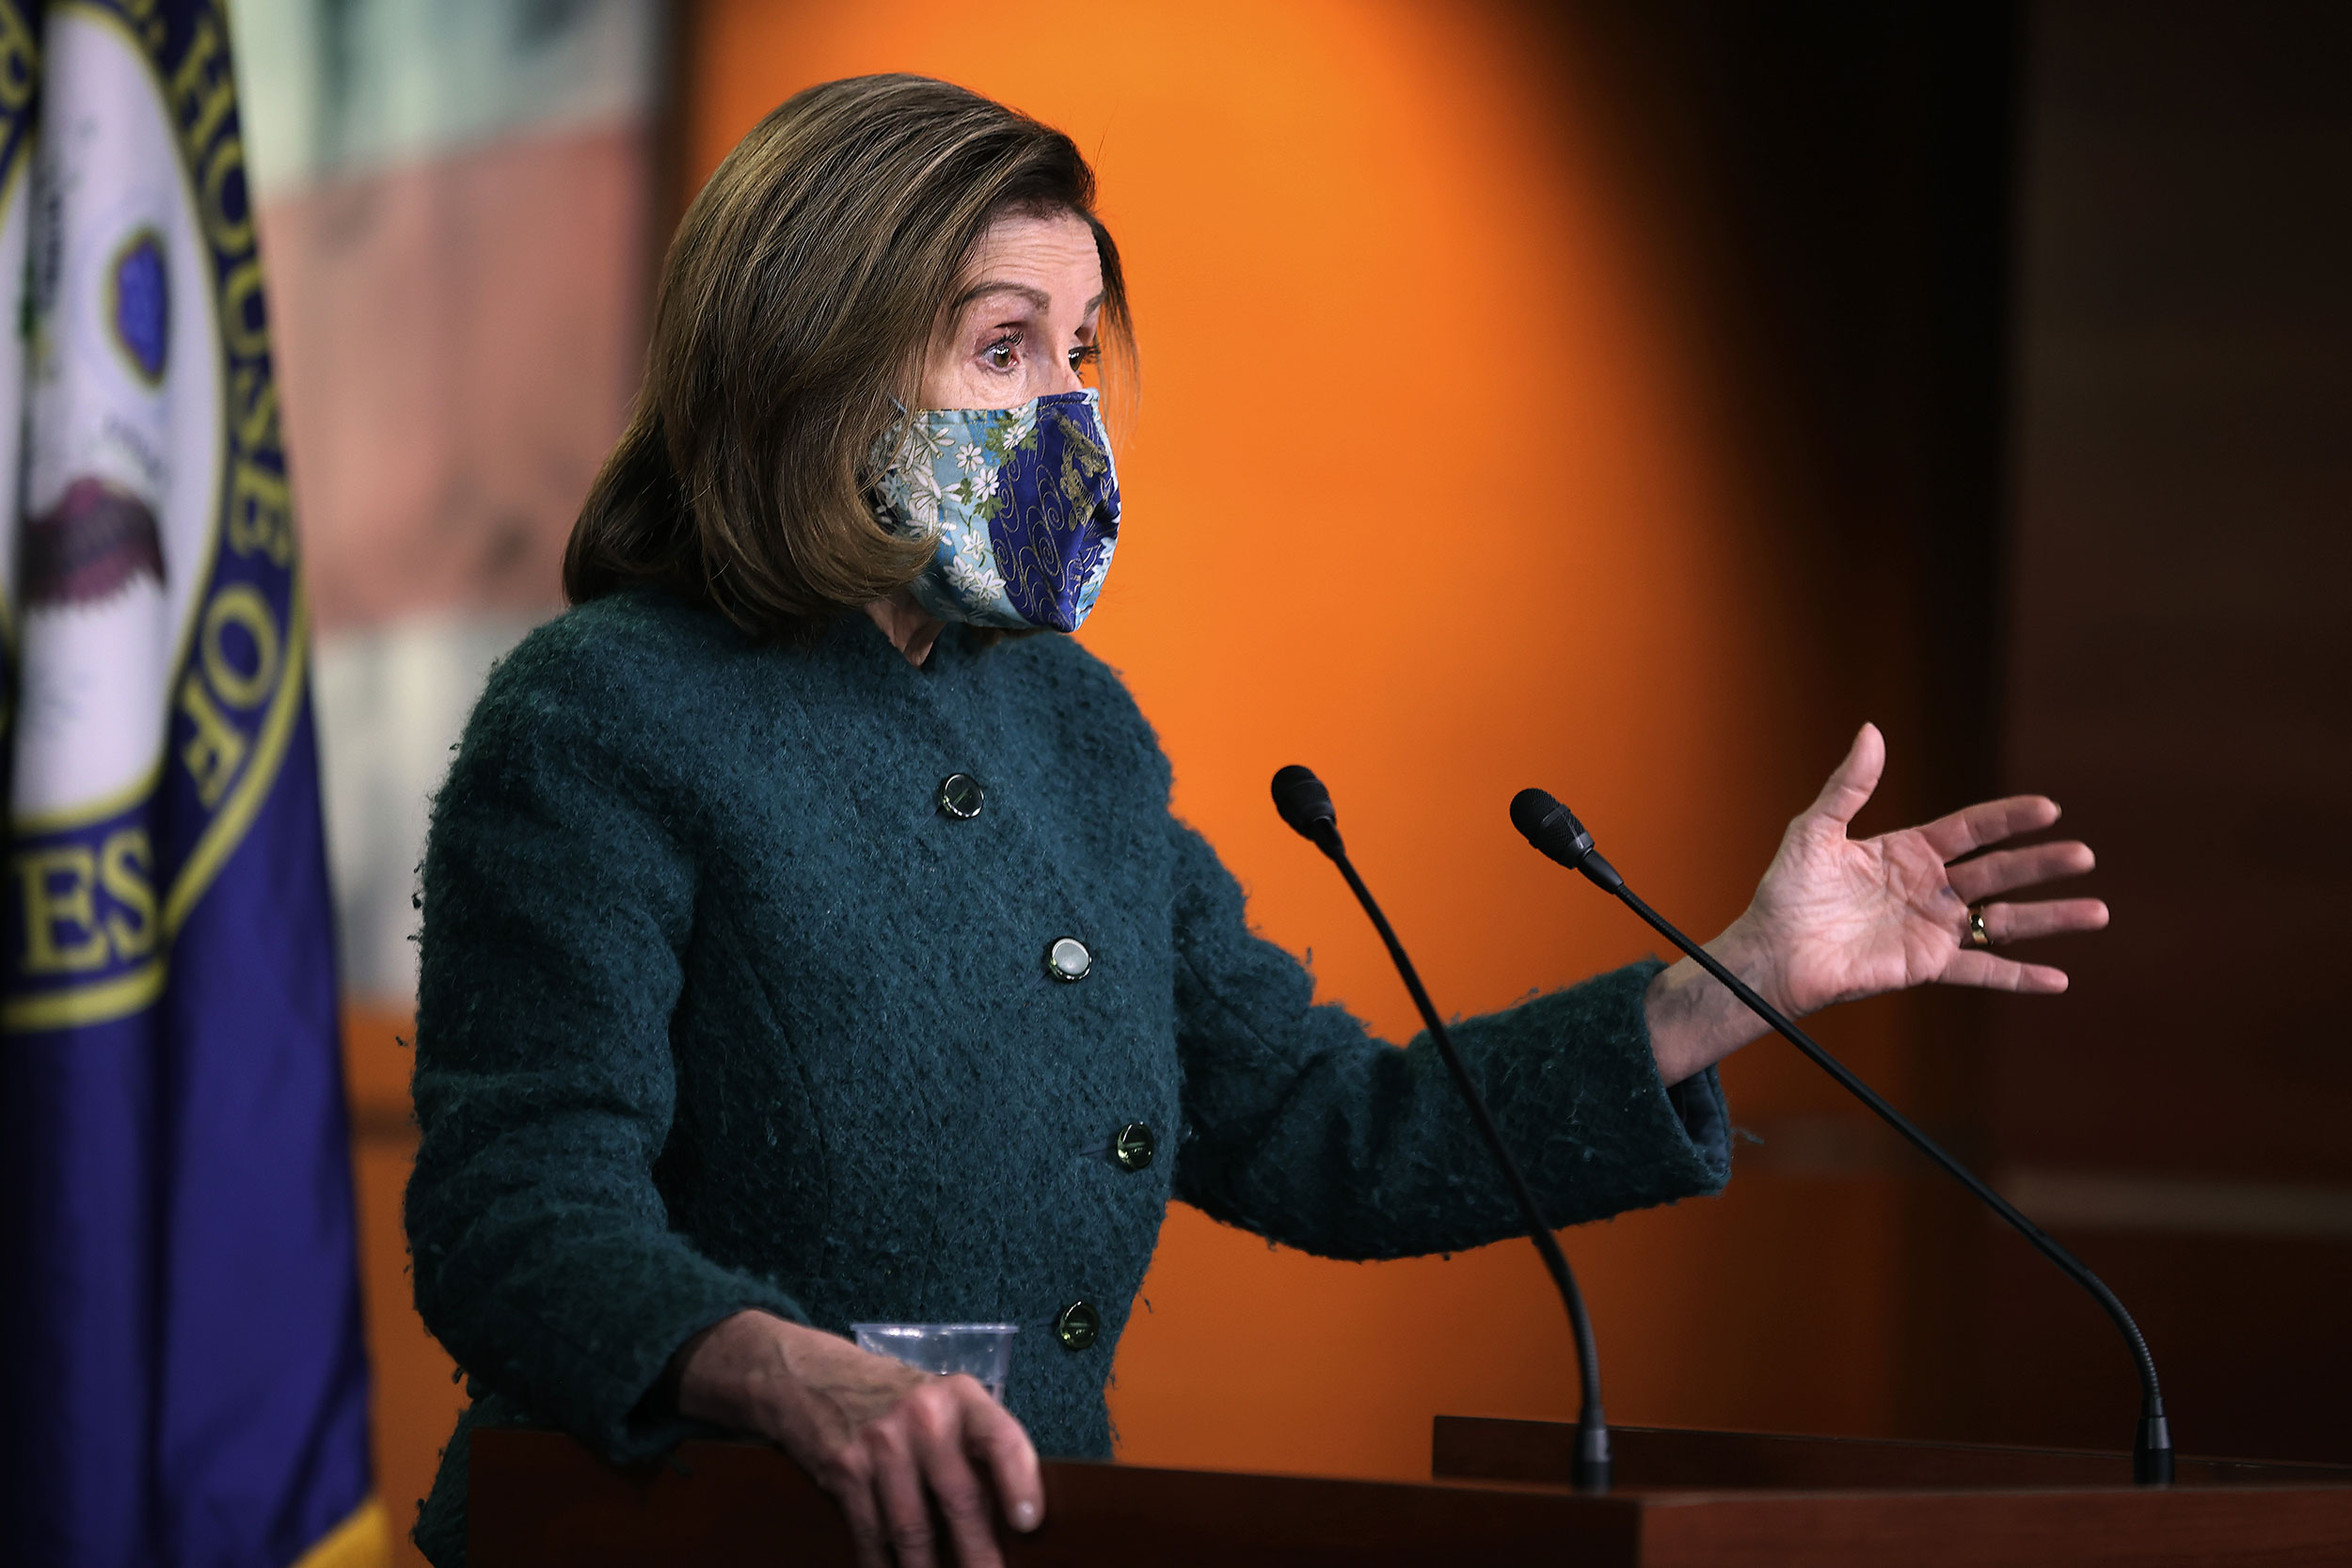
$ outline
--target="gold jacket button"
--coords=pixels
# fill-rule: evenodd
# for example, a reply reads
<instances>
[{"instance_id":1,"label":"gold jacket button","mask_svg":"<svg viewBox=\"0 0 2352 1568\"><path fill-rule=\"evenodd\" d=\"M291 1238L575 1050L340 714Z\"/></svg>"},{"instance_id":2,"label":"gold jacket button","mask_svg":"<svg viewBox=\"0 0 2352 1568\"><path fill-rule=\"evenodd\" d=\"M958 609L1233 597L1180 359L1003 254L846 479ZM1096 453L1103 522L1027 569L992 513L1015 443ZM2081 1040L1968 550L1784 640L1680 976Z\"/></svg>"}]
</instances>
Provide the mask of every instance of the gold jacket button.
<instances>
[{"instance_id":1,"label":"gold jacket button","mask_svg":"<svg viewBox=\"0 0 2352 1568\"><path fill-rule=\"evenodd\" d=\"M1046 957L1046 967L1054 978L1066 982L1073 982L1083 979L1089 973L1091 965L1090 953L1084 943L1073 938L1065 937L1053 942Z\"/></svg>"},{"instance_id":2,"label":"gold jacket button","mask_svg":"<svg viewBox=\"0 0 2352 1568\"><path fill-rule=\"evenodd\" d=\"M1056 1336L1065 1349L1074 1353L1088 1350L1096 1340L1102 1328L1099 1314L1093 1306L1082 1300L1067 1305L1057 1316L1055 1325Z\"/></svg>"},{"instance_id":3,"label":"gold jacket button","mask_svg":"<svg viewBox=\"0 0 2352 1568\"><path fill-rule=\"evenodd\" d=\"M1131 1122L1120 1128L1112 1146L1113 1162L1123 1171L1130 1173L1139 1171L1150 1165L1155 1153L1155 1138L1149 1125L1139 1122Z\"/></svg>"},{"instance_id":4,"label":"gold jacket button","mask_svg":"<svg viewBox=\"0 0 2352 1568\"><path fill-rule=\"evenodd\" d=\"M937 795L938 807L950 817L961 820L968 820L979 815L984 801L984 790L977 781L968 774L959 772L948 775L941 784Z\"/></svg>"}]
</instances>

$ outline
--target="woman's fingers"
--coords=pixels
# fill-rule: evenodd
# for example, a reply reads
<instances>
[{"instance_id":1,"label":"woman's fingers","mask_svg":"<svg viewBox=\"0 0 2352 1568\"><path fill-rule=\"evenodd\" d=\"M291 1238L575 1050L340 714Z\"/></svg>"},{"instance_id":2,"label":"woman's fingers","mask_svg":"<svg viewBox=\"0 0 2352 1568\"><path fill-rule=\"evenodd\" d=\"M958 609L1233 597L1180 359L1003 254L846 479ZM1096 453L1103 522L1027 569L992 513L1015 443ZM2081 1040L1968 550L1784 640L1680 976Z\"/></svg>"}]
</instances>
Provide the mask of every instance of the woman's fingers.
<instances>
[{"instance_id":1,"label":"woman's fingers","mask_svg":"<svg viewBox=\"0 0 2352 1568\"><path fill-rule=\"evenodd\" d=\"M936 1553L936 1532L922 1470L903 1411L894 1411L892 1416L869 1423L858 1438L874 1457L874 1489L880 1500L882 1528L898 1568L939 1568Z\"/></svg>"},{"instance_id":2,"label":"woman's fingers","mask_svg":"<svg viewBox=\"0 0 2352 1568\"><path fill-rule=\"evenodd\" d=\"M1981 911L1987 937L1996 945L2047 936L2100 929L2108 924L2109 912L2104 901L2089 898L1986 905ZM2030 994L2055 994L2067 990L2068 980L2063 971L2045 965L2022 962L1989 949L1962 946L1951 957L1938 978L1942 983Z\"/></svg>"},{"instance_id":3,"label":"woman's fingers","mask_svg":"<svg viewBox=\"0 0 2352 1568\"><path fill-rule=\"evenodd\" d=\"M2086 898L1984 905L1981 911L1987 936L1995 946L2047 936L2101 929L2108 924L2109 912L2104 901ZM1961 946L1952 955L1937 978L1941 983L2029 994L2056 994L2066 990L2069 981L2063 971L2047 965L2022 962L1990 949Z\"/></svg>"},{"instance_id":4,"label":"woman's fingers","mask_svg":"<svg viewBox=\"0 0 2352 1568\"><path fill-rule=\"evenodd\" d=\"M1013 1528L1025 1532L1034 1529L1042 1522L1044 1502L1039 1462L1033 1445L1019 1421L975 1385L971 1395L977 1404L966 1419L966 1447L980 1458L993 1478L1002 1513Z\"/></svg>"},{"instance_id":5,"label":"woman's fingers","mask_svg":"<svg viewBox=\"0 0 2352 1568\"><path fill-rule=\"evenodd\" d=\"M1983 950L1963 949L1954 954L1938 978L1939 983L2029 994L2057 994L2067 990L2068 980L2063 971L2044 965L2024 963Z\"/></svg>"},{"instance_id":6,"label":"woman's fingers","mask_svg":"<svg viewBox=\"0 0 2352 1568\"><path fill-rule=\"evenodd\" d=\"M1975 804L1944 816L1916 830L1942 859L1948 862L1986 846L2024 833L2045 829L2058 818L2059 808L2045 797L2023 796Z\"/></svg>"},{"instance_id":7,"label":"woman's fingers","mask_svg":"<svg viewBox=\"0 0 2352 1568\"><path fill-rule=\"evenodd\" d=\"M1021 1424L969 1377L930 1377L813 1328L747 1312L787 1355L783 1379L769 1378L759 1398L735 1401L752 1415L744 1423L775 1438L839 1501L863 1568L1003 1568L994 1522L997 1497L1014 1529L1034 1529L1042 1517L1043 1498L1037 1457Z\"/></svg>"},{"instance_id":8,"label":"woman's fingers","mask_svg":"<svg viewBox=\"0 0 2352 1568\"><path fill-rule=\"evenodd\" d=\"M892 1568L887 1536L876 1495L874 1465L869 1451L853 1443L820 1478L840 1504L850 1531L860 1568Z\"/></svg>"},{"instance_id":9,"label":"woman's fingers","mask_svg":"<svg viewBox=\"0 0 2352 1568\"><path fill-rule=\"evenodd\" d=\"M2077 840L1994 852L1947 867L1947 878L1954 892L1965 902L1974 903L2041 883L2088 873L2096 863L2090 847Z\"/></svg>"},{"instance_id":10,"label":"woman's fingers","mask_svg":"<svg viewBox=\"0 0 2352 1568\"><path fill-rule=\"evenodd\" d=\"M909 1402L908 1414L924 1481L943 1517L961 1568L1002 1568L994 1532L993 1502L970 1462L966 1447L975 1434L967 1427L978 1424L979 1407L997 1408L977 1383L967 1377L943 1380Z\"/></svg>"},{"instance_id":11,"label":"woman's fingers","mask_svg":"<svg viewBox=\"0 0 2352 1568\"><path fill-rule=\"evenodd\" d=\"M1003 1568L994 1528L995 1502L971 1459L980 1454L994 1478L1006 1516L1020 1529L1033 1528L1041 1516L1042 1499L1036 1455L1019 1423L968 1377L930 1381L908 1393L895 1408L861 1431L853 1446L861 1463L846 1465L840 1494L864 1565L880 1568ZM860 1476L871 1477L865 1485L851 1483Z\"/></svg>"},{"instance_id":12,"label":"woman's fingers","mask_svg":"<svg viewBox=\"0 0 2352 1568\"><path fill-rule=\"evenodd\" d=\"M1867 722L1857 733L1847 754L1826 783L1806 815L1849 823L1872 796L1884 768L1885 750L1883 736L1875 725Z\"/></svg>"},{"instance_id":13,"label":"woman's fingers","mask_svg":"<svg viewBox=\"0 0 2352 1568\"><path fill-rule=\"evenodd\" d=\"M2084 898L1986 905L1982 911L1988 938L1996 945L2058 935L2104 929L2110 920L2107 906L2100 899Z\"/></svg>"}]
</instances>

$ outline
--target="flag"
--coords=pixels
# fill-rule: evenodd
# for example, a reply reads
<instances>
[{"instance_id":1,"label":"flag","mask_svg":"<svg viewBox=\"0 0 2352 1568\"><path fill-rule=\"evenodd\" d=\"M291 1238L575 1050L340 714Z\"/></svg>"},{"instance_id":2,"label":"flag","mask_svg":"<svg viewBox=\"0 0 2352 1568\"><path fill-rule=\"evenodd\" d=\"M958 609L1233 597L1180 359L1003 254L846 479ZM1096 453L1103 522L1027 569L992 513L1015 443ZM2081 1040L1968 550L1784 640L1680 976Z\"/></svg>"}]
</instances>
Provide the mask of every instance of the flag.
<instances>
[{"instance_id":1,"label":"flag","mask_svg":"<svg viewBox=\"0 0 2352 1568\"><path fill-rule=\"evenodd\" d=\"M370 1497L366 1378L305 617L226 16L215 0L0 0L0 281L16 328L0 355L0 471L12 476L14 538L5 556L8 857L0 923L0 1556L31 1568L336 1566L387 1560L385 1519Z\"/></svg>"}]
</instances>

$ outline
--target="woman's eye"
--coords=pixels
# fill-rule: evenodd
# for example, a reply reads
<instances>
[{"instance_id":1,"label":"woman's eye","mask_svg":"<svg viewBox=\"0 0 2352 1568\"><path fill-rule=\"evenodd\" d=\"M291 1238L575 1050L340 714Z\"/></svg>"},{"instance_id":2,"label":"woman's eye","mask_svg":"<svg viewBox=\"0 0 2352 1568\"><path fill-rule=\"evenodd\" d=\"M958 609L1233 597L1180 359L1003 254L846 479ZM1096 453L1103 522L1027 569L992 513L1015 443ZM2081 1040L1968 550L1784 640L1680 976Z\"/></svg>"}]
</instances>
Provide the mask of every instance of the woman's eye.
<instances>
[{"instance_id":1,"label":"woman's eye","mask_svg":"<svg viewBox=\"0 0 2352 1568\"><path fill-rule=\"evenodd\" d=\"M982 351L982 358L992 369L1002 372L1013 369L1020 340L1016 335L1009 335L994 341Z\"/></svg>"},{"instance_id":2,"label":"woman's eye","mask_svg":"<svg viewBox=\"0 0 2352 1568\"><path fill-rule=\"evenodd\" d=\"M1073 371L1082 371L1101 358L1100 345L1085 345L1073 348L1069 352L1068 360Z\"/></svg>"}]
</instances>

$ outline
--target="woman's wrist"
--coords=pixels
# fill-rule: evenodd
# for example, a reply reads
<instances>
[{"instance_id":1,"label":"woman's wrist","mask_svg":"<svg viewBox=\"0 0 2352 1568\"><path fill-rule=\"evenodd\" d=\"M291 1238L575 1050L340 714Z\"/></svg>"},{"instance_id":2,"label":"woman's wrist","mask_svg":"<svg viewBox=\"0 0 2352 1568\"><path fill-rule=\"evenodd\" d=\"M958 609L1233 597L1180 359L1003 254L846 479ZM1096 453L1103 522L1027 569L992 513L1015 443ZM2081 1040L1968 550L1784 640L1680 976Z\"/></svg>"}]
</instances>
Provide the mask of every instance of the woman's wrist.
<instances>
[{"instance_id":1,"label":"woman's wrist","mask_svg":"<svg viewBox=\"0 0 2352 1568\"><path fill-rule=\"evenodd\" d=\"M676 1413L689 1418L743 1430L773 1433L799 1383L791 1370L788 1351L792 1332L814 1332L758 1309L739 1311L693 1336L676 1354Z\"/></svg>"},{"instance_id":2,"label":"woman's wrist","mask_svg":"<svg viewBox=\"0 0 2352 1568\"><path fill-rule=\"evenodd\" d=\"M1692 958L1686 957L1654 975L1645 998L1645 1021L1662 1081L1670 1087L1710 1068L1762 1034L1766 1026L1735 996ZM1704 947L1708 954L1774 1006L1785 1008L1772 947L1751 915L1744 914Z\"/></svg>"}]
</instances>

